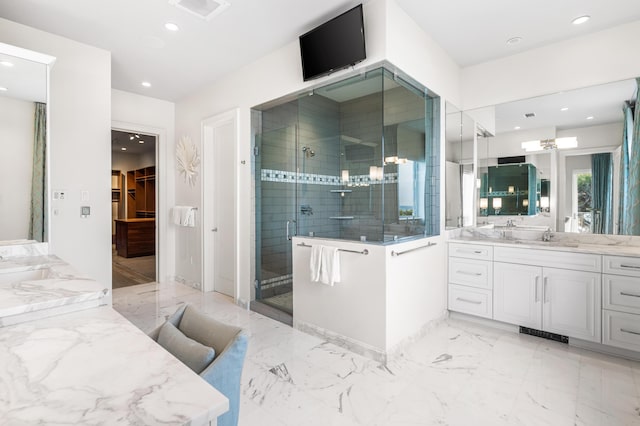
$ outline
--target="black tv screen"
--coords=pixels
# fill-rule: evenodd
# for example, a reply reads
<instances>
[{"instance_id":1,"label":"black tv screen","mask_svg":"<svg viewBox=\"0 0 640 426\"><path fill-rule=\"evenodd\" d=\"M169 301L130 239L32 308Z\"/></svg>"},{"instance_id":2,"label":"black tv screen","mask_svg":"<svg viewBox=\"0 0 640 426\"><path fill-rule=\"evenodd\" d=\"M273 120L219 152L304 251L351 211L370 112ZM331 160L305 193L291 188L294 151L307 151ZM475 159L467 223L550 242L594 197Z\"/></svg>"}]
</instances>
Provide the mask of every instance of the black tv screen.
<instances>
[{"instance_id":1,"label":"black tv screen","mask_svg":"<svg viewBox=\"0 0 640 426\"><path fill-rule=\"evenodd\" d=\"M348 67L366 59L364 28L362 5L358 5L352 9L319 26L299 37L302 62L303 78L306 81L323 76L340 69Z\"/></svg>"}]
</instances>

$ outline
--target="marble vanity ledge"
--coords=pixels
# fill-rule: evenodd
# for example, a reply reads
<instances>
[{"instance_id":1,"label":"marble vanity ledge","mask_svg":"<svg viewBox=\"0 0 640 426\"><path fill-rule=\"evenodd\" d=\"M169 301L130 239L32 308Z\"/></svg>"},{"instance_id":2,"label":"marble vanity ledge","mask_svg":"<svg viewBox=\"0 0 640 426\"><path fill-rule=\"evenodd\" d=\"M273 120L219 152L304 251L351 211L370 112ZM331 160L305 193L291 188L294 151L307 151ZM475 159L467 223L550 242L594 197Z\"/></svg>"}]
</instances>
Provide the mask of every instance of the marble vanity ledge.
<instances>
[{"instance_id":1,"label":"marble vanity ledge","mask_svg":"<svg viewBox=\"0 0 640 426\"><path fill-rule=\"evenodd\" d=\"M80 276L73 267L55 255L36 255L32 256L26 255L0 259L0 274L4 273L17 272L40 269L49 268L62 274Z\"/></svg>"},{"instance_id":2,"label":"marble vanity ledge","mask_svg":"<svg viewBox=\"0 0 640 426\"><path fill-rule=\"evenodd\" d=\"M5 259L20 256L40 256L49 254L48 243L40 243L30 240L10 240L6 241L0 241L0 259Z\"/></svg>"},{"instance_id":3,"label":"marble vanity ledge","mask_svg":"<svg viewBox=\"0 0 640 426\"><path fill-rule=\"evenodd\" d=\"M227 398L157 344L109 306L104 306L31 322L0 328L0 378L5 388L0 399L0 416L6 424L37 424L44 422L55 424L174 424L207 425L229 409Z\"/></svg>"},{"instance_id":4,"label":"marble vanity ledge","mask_svg":"<svg viewBox=\"0 0 640 426\"><path fill-rule=\"evenodd\" d=\"M580 243L553 241L546 243L540 241L484 239L459 237L447 241L451 243L460 243L521 248L537 249L555 251L588 253L606 255L625 256L640 257L640 246L626 245L613 245L602 244Z\"/></svg>"}]
</instances>

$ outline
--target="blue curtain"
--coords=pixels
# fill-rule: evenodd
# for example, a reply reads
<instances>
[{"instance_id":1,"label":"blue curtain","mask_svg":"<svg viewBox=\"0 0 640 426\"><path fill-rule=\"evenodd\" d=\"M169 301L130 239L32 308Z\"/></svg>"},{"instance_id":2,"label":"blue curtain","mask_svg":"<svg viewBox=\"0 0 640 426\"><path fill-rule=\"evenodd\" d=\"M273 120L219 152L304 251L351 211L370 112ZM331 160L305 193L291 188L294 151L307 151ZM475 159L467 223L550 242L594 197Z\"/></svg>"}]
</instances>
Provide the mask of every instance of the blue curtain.
<instances>
[{"instance_id":1,"label":"blue curtain","mask_svg":"<svg viewBox=\"0 0 640 426\"><path fill-rule=\"evenodd\" d=\"M612 157L611 152L591 155L592 169L592 204L594 217L592 219L594 224L593 229L593 233L602 234L608 234L612 233L612 226L613 222L612 213Z\"/></svg>"},{"instance_id":2,"label":"blue curtain","mask_svg":"<svg viewBox=\"0 0 640 426\"><path fill-rule=\"evenodd\" d=\"M640 90L637 89L634 117L632 145L630 149L629 166L628 191L625 206L625 214L624 233L628 235L640 235ZM640 78L636 79L637 86L640 86Z\"/></svg>"},{"instance_id":3,"label":"blue curtain","mask_svg":"<svg viewBox=\"0 0 640 426\"><path fill-rule=\"evenodd\" d=\"M626 102L623 107L624 118L623 129L623 139L621 148L620 169L620 190L617 234L626 234L626 230L625 227L628 222L626 215L627 211L625 206L628 204L629 164L630 147L632 146L633 128L633 114L631 106Z\"/></svg>"},{"instance_id":4,"label":"blue curtain","mask_svg":"<svg viewBox=\"0 0 640 426\"><path fill-rule=\"evenodd\" d=\"M41 242L45 241L47 221L46 214L47 209L45 196L47 192L46 183L46 104L42 103L35 103L34 127L33 162L32 177L31 200L31 205L29 229L29 238Z\"/></svg>"}]
</instances>

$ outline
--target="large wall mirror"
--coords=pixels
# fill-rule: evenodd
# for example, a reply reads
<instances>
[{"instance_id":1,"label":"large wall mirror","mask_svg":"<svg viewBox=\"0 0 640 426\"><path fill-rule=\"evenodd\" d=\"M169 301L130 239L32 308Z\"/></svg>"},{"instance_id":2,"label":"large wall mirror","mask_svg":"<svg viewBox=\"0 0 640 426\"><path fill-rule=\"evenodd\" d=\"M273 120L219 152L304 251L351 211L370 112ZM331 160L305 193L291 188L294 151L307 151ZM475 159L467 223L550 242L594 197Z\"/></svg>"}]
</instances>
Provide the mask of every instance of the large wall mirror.
<instances>
[{"instance_id":1,"label":"large wall mirror","mask_svg":"<svg viewBox=\"0 0 640 426\"><path fill-rule=\"evenodd\" d=\"M549 227L557 232L640 235L640 209L625 207L629 191L638 186L640 172L628 157L640 152L639 146L632 149L633 142L634 124L633 114L637 96L637 84L635 79L612 83L507 103L477 110L464 111L472 117L493 117L493 122L487 124L495 129L495 136L477 138L477 170L480 187L477 197L477 223L498 226L510 225L535 228Z\"/></svg>"},{"instance_id":2,"label":"large wall mirror","mask_svg":"<svg viewBox=\"0 0 640 426\"><path fill-rule=\"evenodd\" d=\"M446 110L445 155L446 159L445 166L445 228L450 229L474 225L474 199L475 195L474 188L475 177L474 172L474 146L476 130L476 124L474 120L448 101L445 106Z\"/></svg>"},{"instance_id":3,"label":"large wall mirror","mask_svg":"<svg viewBox=\"0 0 640 426\"><path fill-rule=\"evenodd\" d=\"M13 46L0 43L0 124L0 139L3 153L0 157L0 225L0 241L7 241L28 239L42 242L49 240L48 164L50 147L48 133L48 83L49 69L55 60L53 57Z\"/></svg>"}]
</instances>

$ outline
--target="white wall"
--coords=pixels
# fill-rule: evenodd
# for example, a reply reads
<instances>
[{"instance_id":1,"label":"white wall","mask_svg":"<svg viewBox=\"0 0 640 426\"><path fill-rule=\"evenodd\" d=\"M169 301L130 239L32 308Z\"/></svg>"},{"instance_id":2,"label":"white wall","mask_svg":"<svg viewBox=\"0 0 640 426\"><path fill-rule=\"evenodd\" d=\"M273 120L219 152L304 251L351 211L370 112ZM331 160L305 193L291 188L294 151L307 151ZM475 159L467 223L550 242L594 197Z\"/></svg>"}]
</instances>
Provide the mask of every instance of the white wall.
<instances>
[{"instance_id":1,"label":"white wall","mask_svg":"<svg viewBox=\"0 0 640 426\"><path fill-rule=\"evenodd\" d=\"M51 190L66 190L66 200L53 202L51 207L59 213L51 216L51 251L70 263L77 269L107 286L111 286L111 225L110 170L111 61L109 52L6 20L0 18L0 38L3 42L53 56L57 58L50 75L50 115L51 167L50 174ZM91 206L91 217L84 219L80 217L80 208L83 204ZM89 201L81 201L81 191L89 191Z\"/></svg>"},{"instance_id":2,"label":"white wall","mask_svg":"<svg viewBox=\"0 0 640 426\"><path fill-rule=\"evenodd\" d=\"M633 78L640 75L640 56L633 54L637 49L637 42L640 38L640 20L617 27L575 38L499 59L464 68L461 75L462 106L465 110L579 88Z\"/></svg>"},{"instance_id":3,"label":"white wall","mask_svg":"<svg viewBox=\"0 0 640 426\"><path fill-rule=\"evenodd\" d=\"M176 247L175 230L168 220L170 208L176 204L175 124L175 103L113 89L111 93L113 127L124 130L138 131L144 133L157 135L156 187L157 195L156 201L157 205L156 222L158 235L157 244L157 262L159 266L159 280L166 280L175 277L175 267ZM147 158L140 161L149 163L151 159Z\"/></svg>"},{"instance_id":4,"label":"white wall","mask_svg":"<svg viewBox=\"0 0 640 426\"><path fill-rule=\"evenodd\" d=\"M0 140L3 146L0 161L0 240L22 239L28 236L29 225L32 172L34 127L34 114L35 106L34 102L0 96Z\"/></svg>"}]
</instances>

